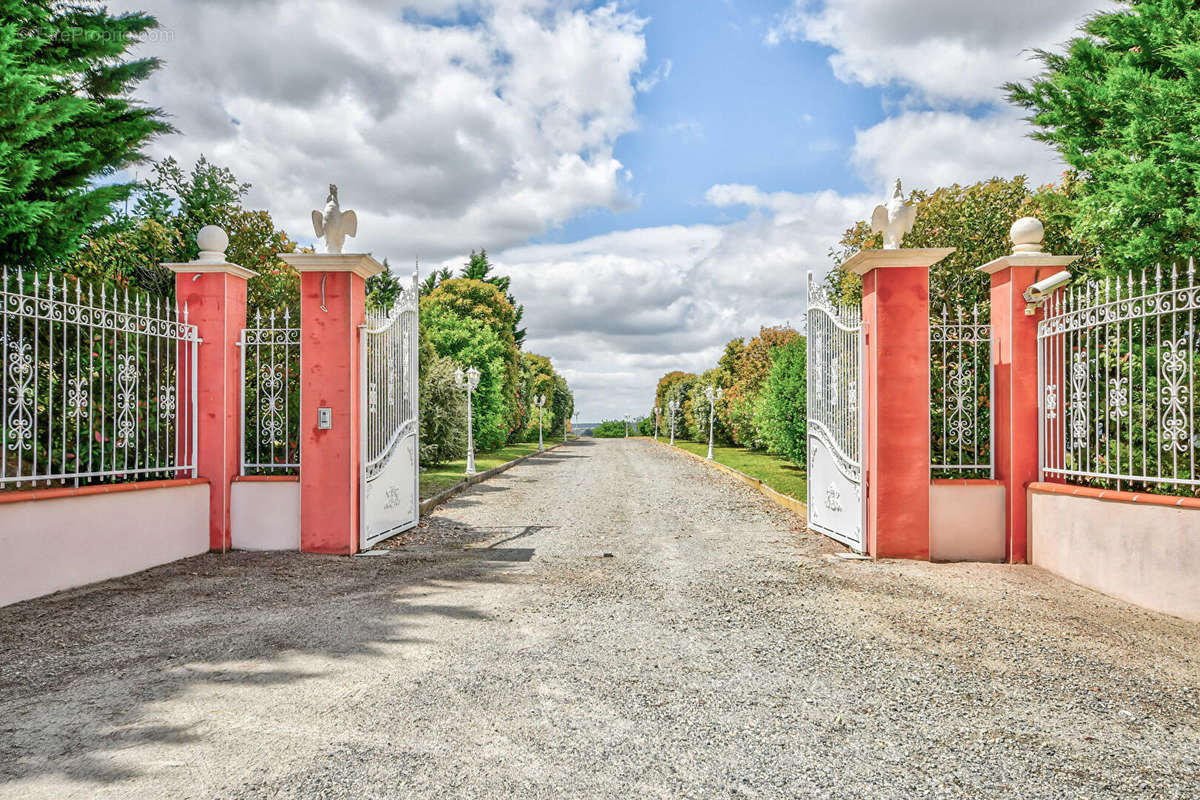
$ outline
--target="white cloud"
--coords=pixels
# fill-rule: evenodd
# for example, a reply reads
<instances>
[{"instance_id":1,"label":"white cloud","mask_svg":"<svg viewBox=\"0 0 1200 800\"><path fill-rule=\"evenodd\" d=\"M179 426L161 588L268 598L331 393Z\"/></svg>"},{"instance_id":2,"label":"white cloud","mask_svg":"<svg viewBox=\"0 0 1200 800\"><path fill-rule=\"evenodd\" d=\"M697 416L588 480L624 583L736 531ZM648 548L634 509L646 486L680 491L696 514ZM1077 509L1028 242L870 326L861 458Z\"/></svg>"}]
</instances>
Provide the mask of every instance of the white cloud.
<instances>
[{"instance_id":1,"label":"white cloud","mask_svg":"<svg viewBox=\"0 0 1200 800\"><path fill-rule=\"evenodd\" d=\"M526 306L527 349L549 355L573 386L582 415L594 419L647 411L658 377L673 369L699 372L712 366L729 338L755 335L760 326L787 323L799 328L803 324L807 270L822 274L828 267L827 249L854 220L866 217L872 201L865 197L844 197L830 191L808 194L766 193L750 185L714 185L706 195L709 202L720 207L749 207L747 219L725 225L668 226L613 233L568 244L538 245L510 249L494 257L502 273L512 275L514 291Z\"/></svg>"},{"instance_id":2,"label":"white cloud","mask_svg":"<svg viewBox=\"0 0 1200 800\"><path fill-rule=\"evenodd\" d=\"M323 201L325 185L338 182L344 203L360 212L362 234L353 246L395 259L442 258L475 243L499 248L519 243L592 207L619 209L630 204L625 167L612 155L617 137L635 128L636 83L665 79L669 64L642 78L645 59L644 21L614 4L583 8L570 0L468 0L463 2L344 0L335 9L320 0L257 2L162 0L153 9L168 34L142 46L168 63L147 82L140 97L171 112L182 135L163 138L151 148L154 156L174 155L186 164L203 153L255 185L249 202L270 210L279 224L297 237L310 235L309 211Z\"/></svg>"},{"instance_id":3,"label":"white cloud","mask_svg":"<svg viewBox=\"0 0 1200 800\"><path fill-rule=\"evenodd\" d=\"M771 45L787 40L809 41L832 48L831 65L839 79L868 86L898 86L911 89L930 101L992 102L999 98L999 87L1007 81L1029 77L1038 70L1028 57L1033 48L1051 48L1070 39L1081 20L1101 6L1112 5L1105 0L1011 0L1005 3L954 0L825 0L819 5L811 0L793 0L792 7L776 18L766 37Z\"/></svg>"},{"instance_id":4,"label":"white cloud","mask_svg":"<svg viewBox=\"0 0 1200 800\"><path fill-rule=\"evenodd\" d=\"M646 93L650 91L661 82L669 78L672 68L672 62L669 58L662 62L650 73L640 78L635 82L635 86L638 92Z\"/></svg>"},{"instance_id":5,"label":"white cloud","mask_svg":"<svg viewBox=\"0 0 1200 800\"><path fill-rule=\"evenodd\" d=\"M852 161L867 183L883 191L899 176L907 186L931 189L956 183L967 184L997 176L1004 177L1026 174L1034 185L1057 182L1066 168L1054 149L1029 137L1029 126L1013 113L998 112L976 119L960 113L927 111L906 113L888 119L868 129L856 132Z\"/></svg>"}]
</instances>

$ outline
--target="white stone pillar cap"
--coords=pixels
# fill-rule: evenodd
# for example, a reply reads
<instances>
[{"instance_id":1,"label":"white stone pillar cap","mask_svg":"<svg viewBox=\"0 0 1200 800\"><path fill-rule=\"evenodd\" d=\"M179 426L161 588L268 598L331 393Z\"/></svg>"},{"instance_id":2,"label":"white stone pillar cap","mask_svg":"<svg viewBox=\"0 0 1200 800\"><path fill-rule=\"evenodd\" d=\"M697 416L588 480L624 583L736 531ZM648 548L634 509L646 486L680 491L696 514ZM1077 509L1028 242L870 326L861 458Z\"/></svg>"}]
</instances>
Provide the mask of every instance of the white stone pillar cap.
<instances>
[{"instance_id":1,"label":"white stone pillar cap","mask_svg":"<svg viewBox=\"0 0 1200 800\"><path fill-rule=\"evenodd\" d=\"M178 263L165 263L161 265L177 273L224 273L248 279L254 277L259 273L241 266L226 261L226 252L229 242L229 238L225 231L218 226L208 225L200 229L196 236L196 242L200 250L198 257L194 261Z\"/></svg>"},{"instance_id":2,"label":"white stone pillar cap","mask_svg":"<svg viewBox=\"0 0 1200 800\"><path fill-rule=\"evenodd\" d=\"M1010 239L1013 245L1012 253L1001 257L979 267L979 270L988 274L994 274L1011 266L1042 267L1065 267L1081 258L1076 255L1058 256L1043 252L1044 224L1035 217L1024 217L1015 221L1010 229Z\"/></svg>"}]
</instances>

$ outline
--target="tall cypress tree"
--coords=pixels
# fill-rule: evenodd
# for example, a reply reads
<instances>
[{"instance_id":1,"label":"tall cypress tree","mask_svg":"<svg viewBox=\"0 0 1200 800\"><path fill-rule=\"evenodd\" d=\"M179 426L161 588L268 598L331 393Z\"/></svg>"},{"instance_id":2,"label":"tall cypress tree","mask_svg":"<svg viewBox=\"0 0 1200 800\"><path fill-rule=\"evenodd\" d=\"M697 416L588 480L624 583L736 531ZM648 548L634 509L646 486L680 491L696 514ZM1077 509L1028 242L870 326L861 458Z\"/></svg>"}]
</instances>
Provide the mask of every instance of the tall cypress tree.
<instances>
[{"instance_id":1,"label":"tall cypress tree","mask_svg":"<svg viewBox=\"0 0 1200 800\"><path fill-rule=\"evenodd\" d=\"M133 184L108 182L115 173L141 159L140 149L150 138L171 130L160 109L142 106L130 98L131 90L160 66L155 58L130 59L124 56L143 34L157 27L157 20L143 13L114 16L92 2L67 3L56 0L0 0L0 264L29 266L50 263L78 248L82 234L109 214L112 205L129 197Z\"/></svg>"},{"instance_id":2,"label":"tall cypress tree","mask_svg":"<svg viewBox=\"0 0 1200 800\"><path fill-rule=\"evenodd\" d=\"M1006 85L1011 102L1030 111L1036 138L1053 144L1081 179L1077 185L1074 234L1096 250L1102 266L1120 272L1200 254L1200 3L1195 0L1123 0L1121 10L1093 15L1081 28L1083 35L1070 41L1065 54L1038 51L1045 72L1028 85Z\"/></svg>"}]
</instances>

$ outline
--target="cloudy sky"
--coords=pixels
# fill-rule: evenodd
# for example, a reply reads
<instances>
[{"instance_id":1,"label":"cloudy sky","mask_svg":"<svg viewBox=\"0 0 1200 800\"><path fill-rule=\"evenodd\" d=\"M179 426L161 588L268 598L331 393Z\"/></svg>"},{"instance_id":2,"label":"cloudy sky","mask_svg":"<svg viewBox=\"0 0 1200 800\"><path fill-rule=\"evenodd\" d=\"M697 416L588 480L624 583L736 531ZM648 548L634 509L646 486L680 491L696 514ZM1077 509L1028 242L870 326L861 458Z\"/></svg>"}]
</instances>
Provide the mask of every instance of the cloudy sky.
<instances>
[{"instance_id":1,"label":"cloudy sky","mask_svg":"<svg viewBox=\"0 0 1200 800\"><path fill-rule=\"evenodd\" d=\"M866 216L896 176L919 188L1024 173L1037 183L1055 181L1062 168L1052 151L1028 139L1026 125L1002 101L999 85L1034 73L1028 49L1058 46L1103 0L617 0L117 0L110 7L151 11L164 27L142 47L167 62L140 95L170 112L180 134L159 140L150 153L190 162L202 153L254 185L249 202L268 210L293 237L311 244L310 210L322 204L327 183L338 183L343 206L356 209L361 226L353 247L399 265L458 266L471 248L485 247L525 306L529 349L551 356L574 388L582 420L646 412L658 376L671 369L699 371L712 365L725 342L769 324L803 324L805 274L829 269L828 252L846 226Z\"/></svg>"}]
</instances>

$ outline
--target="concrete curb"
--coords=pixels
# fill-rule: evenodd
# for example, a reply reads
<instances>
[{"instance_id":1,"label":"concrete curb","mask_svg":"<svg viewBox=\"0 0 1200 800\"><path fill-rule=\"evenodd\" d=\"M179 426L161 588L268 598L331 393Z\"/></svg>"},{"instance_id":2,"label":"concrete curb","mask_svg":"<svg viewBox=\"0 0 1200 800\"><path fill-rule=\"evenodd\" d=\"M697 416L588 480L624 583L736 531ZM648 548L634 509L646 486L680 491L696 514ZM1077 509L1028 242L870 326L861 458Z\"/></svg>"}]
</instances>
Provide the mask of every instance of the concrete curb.
<instances>
[{"instance_id":1,"label":"concrete curb","mask_svg":"<svg viewBox=\"0 0 1200 800\"><path fill-rule=\"evenodd\" d=\"M807 504L781 493L768 486L760 480L714 460L710 461L706 458L679 447L675 447L666 442L651 439L654 443L685 455L693 459L722 471L738 479L756 489L774 503L802 517L807 521Z\"/></svg>"},{"instance_id":2,"label":"concrete curb","mask_svg":"<svg viewBox=\"0 0 1200 800\"><path fill-rule=\"evenodd\" d=\"M500 465L471 476L467 476L459 482L437 494L423 501L419 505L420 516L426 515L435 508L471 486L503 472L528 459L548 452L562 445L562 441L546 447L541 453L535 451Z\"/></svg>"}]
</instances>

